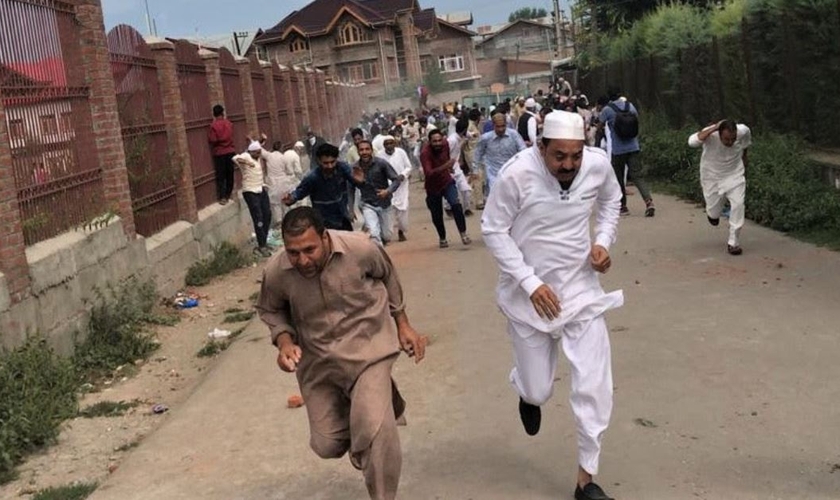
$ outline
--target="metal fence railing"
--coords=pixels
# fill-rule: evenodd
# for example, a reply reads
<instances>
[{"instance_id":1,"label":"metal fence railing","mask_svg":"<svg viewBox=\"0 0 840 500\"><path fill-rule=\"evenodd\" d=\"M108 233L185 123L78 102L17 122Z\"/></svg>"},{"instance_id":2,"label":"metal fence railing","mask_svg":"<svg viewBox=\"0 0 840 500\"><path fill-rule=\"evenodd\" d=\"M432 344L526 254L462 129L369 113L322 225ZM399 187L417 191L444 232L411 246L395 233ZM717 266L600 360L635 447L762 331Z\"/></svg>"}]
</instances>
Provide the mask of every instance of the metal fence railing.
<instances>
[{"instance_id":1,"label":"metal fence railing","mask_svg":"<svg viewBox=\"0 0 840 500\"><path fill-rule=\"evenodd\" d=\"M16 194L19 203L24 240L27 245L55 236L104 212L102 174L94 144L88 89L82 67L81 47L75 35L77 28L75 8L72 4L56 1L2 1L0 5L0 97L5 108Z\"/></svg>"}]
</instances>

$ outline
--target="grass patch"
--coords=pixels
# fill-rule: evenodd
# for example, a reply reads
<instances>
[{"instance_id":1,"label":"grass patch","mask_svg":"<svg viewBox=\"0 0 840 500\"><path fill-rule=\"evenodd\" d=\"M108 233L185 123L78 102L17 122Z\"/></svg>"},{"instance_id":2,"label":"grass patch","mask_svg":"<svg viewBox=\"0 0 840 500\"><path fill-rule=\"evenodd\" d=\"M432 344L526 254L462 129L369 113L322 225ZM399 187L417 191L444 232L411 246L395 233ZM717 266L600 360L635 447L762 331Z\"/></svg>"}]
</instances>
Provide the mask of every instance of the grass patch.
<instances>
[{"instance_id":1,"label":"grass patch","mask_svg":"<svg viewBox=\"0 0 840 500\"><path fill-rule=\"evenodd\" d=\"M188 270L185 280L186 286L202 286L207 284L215 277L223 275L235 270L251 264L253 260L236 246L228 242L223 242L214 248L212 257L197 262L191 266Z\"/></svg>"},{"instance_id":2,"label":"grass patch","mask_svg":"<svg viewBox=\"0 0 840 500\"><path fill-rule=\"evenodd\" d=\"M101 401L84 409L79 411L78 415L85 418L108 417L112 417L123 416L126 411L139 405L139 401L135 400L129 402L121 401L117 402L113 401Z\"/></svg>"},{"instance_id":3,"label":"grass patch","mask_svg":"<svg viewBox=\"0 0 840 500\"><path fill-rule=\"evenodd\" d=\"M78 483L75 484L57 487L53 487L41 490L35 494L32 500L82 500L86 498L98 488L98 483Z\"/></svg>"},{"instance_id":4,"label":"grass patch","mask_svg":"<svg viewBox=\"0 0 840 500\"><path fill-rule=\"evenodd\" d=\"M255 303L259 298L260 293L258 292L253 292L249 297L249 301L253 303Z\"/></svg>"},{"instance_id":5,"label":"grass patch","mask_svg":"<svg viewBox=\"0 0 840 500\"><path fill-rule=\"evenodd\" d=\"M3 485L7 483L11 482L15 480L19 477L19 472L15 469L0 471L0 485Z\"/></svg>"},{"instance_id":6,"label":"grass patch","mask_svg":"<svg viewBox=\"0 0 840 500\"><path fill-rule=\"evenodd\" d=\"M228 348L230 344L225 340L210 340L197 352L197 357L202 358L215 356Z\"/></svg>"},{"instance_id":7,"label":"grass patch","mask_svg":"<svg viewBox=\"0 0 840 500\"><path fill-rule=\"evenodd\" d=\"M226 315L223 323L236 323L248 321L252 319L255 315L255 311L241 311Z\"/></svg>"},{"instance_id":8,"label":"grass patch","mask_svg":"<svg viewBox=\"0 0 840 500\"><path fill-rule=\"evenodd\" d=\"M7 482L15 477L14 467L22 461L24 455L53 442L57 436L61 422L76 415L78 407L76 392L79 382L77 373L69 360L58 357L43 338L31 338L18 349L0 351L0 482Z\"/></svg>"},{"instance_id":9,"label":"grass patch","mask_svg":"<svg viewBox=\"0 0 840 500\"><path fill-rule=\"evenodd\" d=\"M244 312L246 311L240 308L229 308L224 311L225 314L232 314Z\"/></svg>"},{"instance_id":10,"label":"grass patch","mask_svg":"<svg viewBox=\"0 0 840 500\"><path fill-rule=\"evenodd\" d=\"M140 442L139 440L137 440L127 443L115 448L114 449L115 452L125 452L130 450L139 446Z\"/></svg>"},{"instance_id":11,"label":"grass patch","mask_svg":"<svg viewBox=\"0 0 840 500\"><path fill-rule=\"evenodd\" d=\"M136 277L130 277L116 286L110 286L104 291L97 291L96 303L92 309L88 329L83 341L77 344L73 360L76 366L85 376L95 379L105 376L121 365L129 364L139 359L145 359L160 346L148 330L149 319L157 300L157 295L153 281L140 282Z\"/></svg>"}]
</instances>

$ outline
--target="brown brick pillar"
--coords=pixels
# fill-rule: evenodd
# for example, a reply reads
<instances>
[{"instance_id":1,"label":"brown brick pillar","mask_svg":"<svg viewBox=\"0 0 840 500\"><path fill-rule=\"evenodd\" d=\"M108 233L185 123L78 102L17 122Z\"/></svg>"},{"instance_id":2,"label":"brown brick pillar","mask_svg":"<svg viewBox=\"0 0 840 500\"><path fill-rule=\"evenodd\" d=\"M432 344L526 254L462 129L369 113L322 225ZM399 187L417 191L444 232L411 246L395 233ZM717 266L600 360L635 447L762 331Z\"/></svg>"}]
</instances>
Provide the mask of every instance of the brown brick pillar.
<instances>
[{"instance_id":1,"label":"brown brick pillar","mask_svg":"<svg viewBox=\"0 0 840 500\"><path fill-rule=\"evenodd\" d=\"M153 52L156 60L158 78L163 104L163 115L167 128L167 136L170 161L173 167L178 168L177 191L176 197L178 206L179 218L193 223L198 221L198 215L190 156L185 122L183 114L179 81L173 43L165 40L154 39L147 42Z\"/></svg>"},{"instance_id":2,"label":"brown brick pillar","mask_svg":"<svg viewBox=\"0 0 840 500\"><path fill-rule=\"evenodd\" d=\"M116 209L121 218L125 234L131 238L136 235L124 148L118 112L116 95L105 31L100 0L77 0L76 17L78 25L78 38L87 75L94 140L103 177L104 197L108 207Z\"/></svg>"},{"instance_id":3,"label":"brown brick pillar","mask_svg":"<svg viewBox=\"0 0 840 500\"><path fill-rule=\"evenodd\" d=\"M283 87L281 91L281 96L285 101L287 111L288 129L290 132L290 138L293 143L298 140L300 133L301 126L300 119L295 111L295 105L291 79L292 75L292 70L286 66L280 65L281 77ZM278 102L278 106L282 103Z\"/></svg>"},{"instance_id":4,"label":"brown brick pillar","mask_svg":"<svg viewBox=\"0 0 840 500\"><path fill-rule=\"evenodd\" d=\"M315 84L317 103L318 101L318 111L321 123L321 127L325 135L334 141L338 138L335 133L334 125L336 120L334 115L330 114L334 111L329 109L328 99L325 81L325 75L323 71L316 69L313 75L313 79Z\"/></svg>"},{"instance_id":5,"label":"brown brick pillar","mask_svg":"<svg viewBox=\"0 0 840 500\"><path fill-rule=\"evenodd\" d=\"M219 61L219 53L204 49L200 49L198 53L204 63L206 71L209 95L211 107L220 104L224 107L224 94L221 77Z\"/></svg>"},{"instance_id":6,"label":"brown brick pillar","mask_svg":"<svg viewBox=\"0 0 840 500\"><path fill-rule=\"evenodd\" d=\"M6 126L6 117L2 99L0 99L0 271L4 274L12 303L18 303L29 294L30 281L20 212L11 155L11 147Z\"/></svg>"},{"instance_id":7,"label":"brown brick pillar","mask_svg":"<svg viewBox=\"0 0 840 500\"><path fill-rule=\"evenodd\" d=\"M266 83L267 101L270 114L270 118L273 135L270 139L271 143L283 140L280 133L281 130L279 122L279 106L277 102L277 97L274 78L273 66L270 62L264 61L260 61L260 65L262 69Z\"/></svg>"},{"instance_id":8,"label":"brown brick pillar","mask_svg":"<svg viewBox=\"0 0 840 500\"><path fill-rule=\"evenodd\" d=\"M301 110L300 116L297 118L299 127L296 131L295 136L300 138L307 127L312 127L310 116L311 111L309 104L306 73L302 68L296 66L292 68L296 76L299 92L299 98Z\"/></svg>"},{"instance_id":9,"label":"brown brick pillar","mask_svg":"<svg viewBox=\"0 0 840 500\"><path fill-rule=\"evenodd\" d=\"M307 93L307 102L310 125L317 135L324 135L319 102L315 73L311 68L306 68L303 74Z\"/></svg>"},{"instance_id":10,"label":"brown brick pillar","mask_svg":"<svg viewBox=\"0 0 840 500\"><path fill-rule=\"evenodd\" d=\"M339 136L339 129L344 126L343 123L340 111L335 107L333 83L329 81L325 81L325 93L327 106L326 109L328 110L326 114L327 126L330 136L338 140Z\"/></svg>"},{"instance_id":11,"label":"brown brick pillar","mask_svg":"<svg viewBox=\"0 0 840 500\"><path fill-rule=\"evenodd\" d=\"M243 101L246 120L246 126L251 137L259 137L259 129L251 72L250 60L240 56L235 56L243 95Z\"/></svg>"}]
</instances>

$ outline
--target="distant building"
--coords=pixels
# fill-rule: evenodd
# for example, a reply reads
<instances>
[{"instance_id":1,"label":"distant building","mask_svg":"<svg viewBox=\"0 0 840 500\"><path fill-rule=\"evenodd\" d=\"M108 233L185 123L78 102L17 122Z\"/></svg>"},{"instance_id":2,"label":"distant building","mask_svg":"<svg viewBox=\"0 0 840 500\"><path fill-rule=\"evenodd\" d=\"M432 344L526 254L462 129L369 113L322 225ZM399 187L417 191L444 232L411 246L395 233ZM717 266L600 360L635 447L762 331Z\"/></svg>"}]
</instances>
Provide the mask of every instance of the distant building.
<instances>
[{"instance_id":1,"label":"distant building","mask_svg":"<svg viewBox=\"0 0 840 500\"><path fill-rule=\"evenodd\" d=\"M476 34L465 27L472 21L471 13L452 15L452 21L438 18L433 8L421 9L417 0L315 0L300 10L292 12L275 26L258 34L250 50L286 66L298 65L319 69L342 81L366 83L368 97L382 97L389 91L401 88L410 89L421 82L433 66L439 69L445 80L457 88L474 88L481 77L477 71L473 39Z\"/></svg>"},{"instance_id":2,"label":"distant building","mask_svg":"<svg viewBox=\"0 0 840 500\"><path fill-rule=\"evenodd\" d=\"M525 86L533 92L541 88L547 91L551 68L551 61L555 59L556 37L552 17L529 20L523 19L502 25L478 27L475 39L479 71L482 76L481 83L483 87L502 82L507 86ZM569 24L565 23L563 27L566 40L566 45L561 52L561 58L570 56L573 52L573 43Z\"/></svg>"}]
</instances>

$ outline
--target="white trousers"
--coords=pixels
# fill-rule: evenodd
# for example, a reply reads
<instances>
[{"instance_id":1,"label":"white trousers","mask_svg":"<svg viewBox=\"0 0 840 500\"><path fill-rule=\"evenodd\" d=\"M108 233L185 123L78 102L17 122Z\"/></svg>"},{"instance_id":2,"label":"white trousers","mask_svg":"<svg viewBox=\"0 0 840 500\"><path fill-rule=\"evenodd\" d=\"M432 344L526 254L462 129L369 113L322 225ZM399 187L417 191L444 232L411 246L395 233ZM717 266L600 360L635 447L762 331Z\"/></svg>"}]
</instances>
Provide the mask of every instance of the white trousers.
<instances>
[{"instance_id":1,"label":"white trousers","mask_svg":"<svg viewBox=\"0 0 840 500\"><path fill-rule=\"evenodd\" d=\"M456 186L462 206L464 211L471 209L471 197L472 189L466 176L459 167L455 169L453 176L456 183ZM447 210L451 210L448 201L444 199L444 208Z\"/></svg>"},{"instance_id":2,"label":"white trousers","mask_svg":"<svg viewBox=\"0 0 840 500\"><path fill-rule=\"evenodd\" d=\"M508 329L513 345L515 366L510 375L510 381L523 400L534 405L541 406L552 396L558 355L558 343L562 343L563 351L571 366L571 380L570 403L577 427L578 462L583 469L594 476L598 473L602 437L609 424L613 403L613 385L611 367L611 353L608 330L603 316L587 322L567 324L562 331L548 334L516 322L509 321Z\"/></svg>"},{"instance_id":3,"label":"white trousers","mask_svg":"<svg viewBox=\"0 0 840 500\"><path fill-rule=\"evenodd\" d=\"M729 234L728 245L733 246L739 246L739 239L741 230L744 224L745 216L745 189L746 185L743 182L738 185L724 192L717 189L704 189L704 194L707 216L713 219L720 219L724 206L726 200L728 200L731 208L729 219L729 223L730 229Z\"/></svg>"},{"instance_id":4,"label":"white trousers","mask_svg":"<svg viewBox=\"0 0 840 500\"><path fill-rule=\"evenodd\" d=\"M402 231L404 233L408 233L409 223L409 214L408 210L400 210L395 207L392 207L393 213L393 218L395 221L395 225L398 231Z\"/></svg>"}]
</instances>

